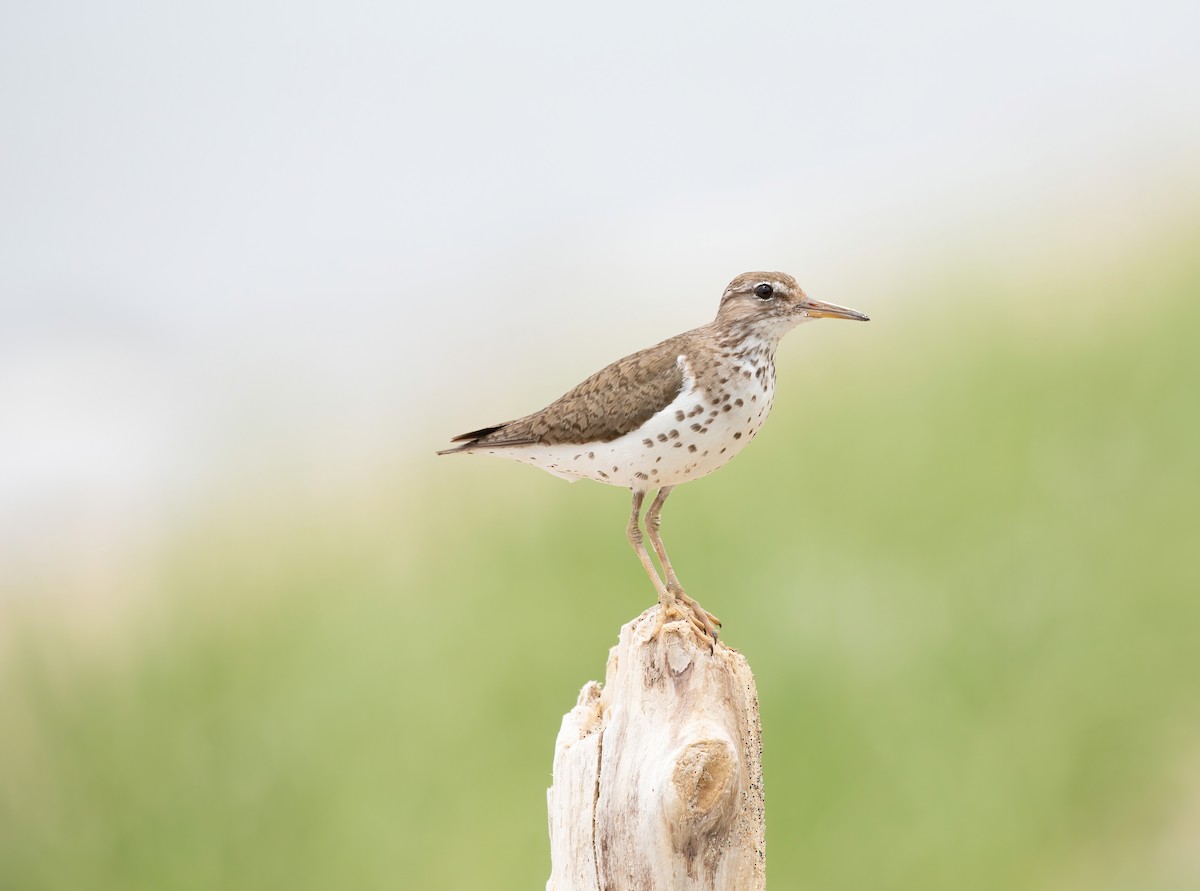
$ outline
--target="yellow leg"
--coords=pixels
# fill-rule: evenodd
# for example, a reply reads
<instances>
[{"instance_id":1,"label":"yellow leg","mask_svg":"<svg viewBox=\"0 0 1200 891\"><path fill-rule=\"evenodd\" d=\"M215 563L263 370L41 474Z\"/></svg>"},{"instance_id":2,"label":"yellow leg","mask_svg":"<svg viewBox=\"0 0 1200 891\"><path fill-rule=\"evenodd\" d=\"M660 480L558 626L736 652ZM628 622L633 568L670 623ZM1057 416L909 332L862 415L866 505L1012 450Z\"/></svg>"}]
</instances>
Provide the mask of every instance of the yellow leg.
<instances>
[{"instance_id":1,"label":"yellow leg","mask_svg":"<svg viewBox=\"0 0 1200 891\"><path fill-rule=\"evenodd\" d=\"M699 632L711 639L712 644L716 642L718 634L716 627L721 625L720 621L686 594L673 569L660 534L661 518L661 509L673 487L668 486L660 489L645 516L647 531L652 545L663 567L666 577L665 589L692 612L694 624Z\"/></svg>"},{"instance_id":2,"label":"yellow leg","mask_svg":"<svg viewBox=\"0 0 1200 891\"><path fill-rule=\"evenodd\" d=\"M681 609L680 595L686 598L681 589L673 590L663 583L645 547L640 526L640 513L646 492L634 490L633 494L631 515L627 530L627 536L638 557L650 578L658 594L660 609L657 624L651 636L656 638L664 623L669 619L687 619L698 634L710 639L710 646L715 639L697 619L694 608L690 607L690 597L682 603L689 609Z\"/></svg>"}]
</instances>

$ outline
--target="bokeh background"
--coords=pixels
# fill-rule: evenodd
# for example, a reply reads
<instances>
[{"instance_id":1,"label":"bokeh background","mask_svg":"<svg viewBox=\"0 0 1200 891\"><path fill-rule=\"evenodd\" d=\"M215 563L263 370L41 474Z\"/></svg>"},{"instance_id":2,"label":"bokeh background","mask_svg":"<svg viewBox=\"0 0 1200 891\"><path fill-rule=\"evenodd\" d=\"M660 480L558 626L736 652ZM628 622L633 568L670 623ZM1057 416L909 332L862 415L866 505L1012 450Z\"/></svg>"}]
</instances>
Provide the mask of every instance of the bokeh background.
<instances>
[{"instance_id":1,"label":"bokeh background","mask_svg":"<svg viewBox=\"0 0 1200 891\"><path fill-rule=\"evenodd\" d=\"M871 325L810 324L783 342L776 413L746 456L670 500L665 531L688 591L725 620L725 638L750 658L761 696L773 889L1200 889L1200 113L1200 12L1188 3L602 5L157 3L7 3L0 30L0 889L540 888L549 871L544 798L557 722L652 592L624 537L628 494L495 460L433 458L450 435L538 408L608 361L711 318L726 281L748 268L792 271L811 294L869 312Z\"/></svg>"}]
</instances>

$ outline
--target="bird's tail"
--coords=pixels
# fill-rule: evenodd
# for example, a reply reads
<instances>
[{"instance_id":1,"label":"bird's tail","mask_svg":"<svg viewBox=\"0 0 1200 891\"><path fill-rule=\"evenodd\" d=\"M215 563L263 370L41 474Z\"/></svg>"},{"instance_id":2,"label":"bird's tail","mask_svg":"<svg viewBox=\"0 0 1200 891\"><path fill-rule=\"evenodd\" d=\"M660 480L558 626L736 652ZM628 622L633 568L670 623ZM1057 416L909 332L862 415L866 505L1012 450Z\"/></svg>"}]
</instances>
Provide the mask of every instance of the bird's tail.
<instances>
[{"instance_id":1,"label":"bird's tail","mask_svg":"<svg viewBox=\"0 0 1200 891\"><path fill-rule=\"evenodd\" d=\"M438 451L437 455L445 455L470 451L484 437L501 430L509 424L506 423L482 428L453 437L450 441L462 444L452 448Z\"/></svg>"}]
</instances>

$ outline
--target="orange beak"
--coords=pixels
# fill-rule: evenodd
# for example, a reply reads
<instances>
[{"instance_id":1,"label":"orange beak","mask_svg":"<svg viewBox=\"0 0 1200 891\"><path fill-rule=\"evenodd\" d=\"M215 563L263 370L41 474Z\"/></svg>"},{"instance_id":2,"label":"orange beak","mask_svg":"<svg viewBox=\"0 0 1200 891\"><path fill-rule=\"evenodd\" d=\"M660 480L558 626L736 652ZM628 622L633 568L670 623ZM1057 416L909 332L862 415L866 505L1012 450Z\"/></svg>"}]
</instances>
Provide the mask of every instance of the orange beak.
<instances>
[{"instance_id":1,"label":"orange beak","mask_svg":"<svg viewBox=\"0 0 1200 891\"><path fill-rule=\"evenodd\" d=\"M834 304L820 301L805 297L797 305L797 311L811 318L830 318L863 321L869 321L869 317L857 311Z\"/></svg>"}]
</instances>

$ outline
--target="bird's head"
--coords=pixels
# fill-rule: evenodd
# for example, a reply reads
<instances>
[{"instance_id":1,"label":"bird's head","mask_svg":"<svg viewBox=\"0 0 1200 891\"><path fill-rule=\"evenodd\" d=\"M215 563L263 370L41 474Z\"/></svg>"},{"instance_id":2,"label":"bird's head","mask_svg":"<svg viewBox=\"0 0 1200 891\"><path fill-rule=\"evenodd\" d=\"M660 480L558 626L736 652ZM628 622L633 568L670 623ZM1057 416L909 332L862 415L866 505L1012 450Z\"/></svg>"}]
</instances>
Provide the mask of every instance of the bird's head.
<instances>
[{"instance_id":1,"label":"bird's head","mask_svg":"<svg viewBox=\"0 0 1200 891\"><path fill-rule=\"evenodd\" d=\"M723 295L717 317L717 324L728 327L748 329L759 335L773 339L780 337L796 325L813 319L828 318L869 321L867 316L854 310L809 298L791 276L780 272L749 272L738 276L729 285Z\"/></svg>"}]
</instances>

